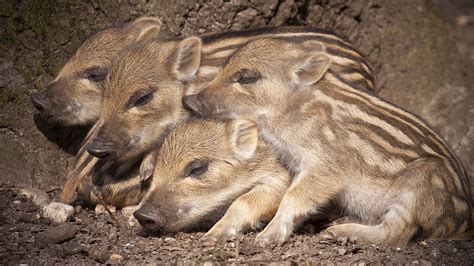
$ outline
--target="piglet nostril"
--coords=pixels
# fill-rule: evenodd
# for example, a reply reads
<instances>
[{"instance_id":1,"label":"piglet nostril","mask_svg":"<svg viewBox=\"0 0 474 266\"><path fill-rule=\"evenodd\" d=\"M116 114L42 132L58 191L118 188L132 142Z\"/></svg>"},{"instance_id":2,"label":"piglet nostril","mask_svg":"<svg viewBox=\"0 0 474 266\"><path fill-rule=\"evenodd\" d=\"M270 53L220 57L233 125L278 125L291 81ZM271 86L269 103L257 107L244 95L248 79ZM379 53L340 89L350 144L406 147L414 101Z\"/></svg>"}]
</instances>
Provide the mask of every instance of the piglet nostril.
<instances>
[{"instance_id":1,"label":"piglet nostril","mask_svg":"<svg viewBox=\"0 0 474 266\"><path fill-rule=\"evenodd\" d=\"M32 94L30 98L33 105L37 110L42 111L45 109L45 93L43 92L38 92L40 93L36 93Z\"/></svg>"}]
</instances>

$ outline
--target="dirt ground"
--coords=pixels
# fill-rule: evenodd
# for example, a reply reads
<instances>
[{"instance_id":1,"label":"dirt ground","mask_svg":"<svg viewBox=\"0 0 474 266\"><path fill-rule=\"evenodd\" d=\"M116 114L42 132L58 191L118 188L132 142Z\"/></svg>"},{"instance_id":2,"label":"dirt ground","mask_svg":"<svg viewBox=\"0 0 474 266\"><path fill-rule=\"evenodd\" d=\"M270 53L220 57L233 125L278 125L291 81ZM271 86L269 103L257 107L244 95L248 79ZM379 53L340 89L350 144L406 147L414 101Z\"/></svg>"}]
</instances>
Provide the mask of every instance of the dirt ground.
<instances>
[{"instance_id":1,"label":"dirt ground","mask_svg":"<svg viewBox=\"0 0 474 266\"><path fill-rule=\"evenodd\" d=\"M400 248L372 245L359 245L348 243L327 241L320 236L312 225L307 225L283 246L272 249L259 249L252 245L255 233L246 234L241 239L220 244L212 248L202 246L200 240L201 232L162 236L149 234L137 226L131 228L123 224L118 227L108 214L96 214L94 210L85 208L79 211L67 223L59 225L52 224L50 220L41 217L39 208L23 197L18 195L16 187L23 185L40 186L34 182L27 184L16 181L26 175L38 176L37 170L25 167L26 162L16 154L29 151L42 169L48 169L52 172L40 174L55 176L62 169L69 167L68 161L58 161L44 168L41 164L51 164L43 158L44 153L36 153L37 149L44 149L53 154L56 150L41 142L42 147L35 147L32 143L22 141L23 135L28 134L41 137L41 133L28 123L24 132L18 132L6 126L17 117L33 117L33 109L11 109L5 111L0 124L0 142L6 141L10 138L19 140L15 149L3 149L0 153L0 160L9 162L14 165L4 169L17 169L15 172L2 173L0 184L0 264L23 263L33 264L96 263L156 263L216 262L264 264L275 262L298 263L312 262L317 263L391 263L474 265L474 240L415 241L405 248ZM463 57L474 61L474 6L468 1L457 1L458 5L451 5L446 1L438 0L433 2L440 13L450 26L450 32L457 48ZM43 182L42 187L54 187L60 184L59 177L46 185ZM127 219L118 212L113 215L121 222ZM49 192L50 198L54 198L57 189ZM9 68L8 64L0 64L5 69ZM70 146L68 142L59 146ZM13 78L16 73L10 73ZM74 154L74 148L69 153Z\"/></svg>"},{"instance_id":2,"label":"dirt ground","mask_svg":"<svg viewBox=\"0 0 474 266\"><path fill-rule=\"evenodd\" d=\"M414 242L404 248L398 248L374 245L360 245L326 240L314 232L316 227L306 224L303 231L296 234L284 246L271 249L261 249L253 245L254 233L247 234L239 239L219 244L215 247L204 247L200 240L201 232L159 236L147 233L138 226L131 227L124 224L127 219L118 212L113 215L123 224L118 226L108 214L97 214L92 210L84 209L66 224L53 225L49 219L39 217L39 208L21 196L16 196L15 190L3 185L0 189L0 219L1 223L0 228L0 264L17 263L39 264L68 263L80 264L101 263L196 263L213 262L265 264L273 262L300 263L349 263L353 264L392 263L470 265L474 262L474 240L462 241L447 240L443 241L428 241Z\"/></svg>"}]
</instances>

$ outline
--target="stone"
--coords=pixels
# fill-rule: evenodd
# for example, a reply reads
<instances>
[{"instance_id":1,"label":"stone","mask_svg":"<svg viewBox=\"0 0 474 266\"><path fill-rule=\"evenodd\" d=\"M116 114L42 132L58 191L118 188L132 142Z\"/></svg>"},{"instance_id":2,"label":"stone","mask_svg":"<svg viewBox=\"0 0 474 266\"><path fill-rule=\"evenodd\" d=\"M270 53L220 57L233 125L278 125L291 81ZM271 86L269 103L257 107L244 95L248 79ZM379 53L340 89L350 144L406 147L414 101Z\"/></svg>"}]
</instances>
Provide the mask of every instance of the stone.
<instances>
[{"instance_id":1,"label":"stone","mask_svg":"<svg viewBox=\"0 0 474 266\"><path fill-rule=\"evenodd\" d=\"M71 239L75 237L77 230L75 226L71 223L65 223L49 229L39 234L35 238L35 245L43 248L51 244L55 244L63 242Z\"/></svg>"},{"instance_id":2,"label":"stone","mask_svg":"<svg viewBox=\"0 0 474 266\"><path fill-rule=\"evenodd\" d=\"M42 211L42 213L43 217L48 218L52 221L58 223L62 223L67 221L74 213L74 207L69 205L57 202L51 202L51 203L44 207Z\"/></svg>"},{"instance_id":3,"label":"stone","mask_svg":"<svg viewBox=\"0 0 474 266\"><path fill-rule=\"evenodd\" d=\"M41 190L33 188L21 188L19 194L22 195L26 196L26 198L30 200L36 205L40 207L44 207L50 203L50 201L49 197L47 193Z\"/></svg>"}]
</instances>

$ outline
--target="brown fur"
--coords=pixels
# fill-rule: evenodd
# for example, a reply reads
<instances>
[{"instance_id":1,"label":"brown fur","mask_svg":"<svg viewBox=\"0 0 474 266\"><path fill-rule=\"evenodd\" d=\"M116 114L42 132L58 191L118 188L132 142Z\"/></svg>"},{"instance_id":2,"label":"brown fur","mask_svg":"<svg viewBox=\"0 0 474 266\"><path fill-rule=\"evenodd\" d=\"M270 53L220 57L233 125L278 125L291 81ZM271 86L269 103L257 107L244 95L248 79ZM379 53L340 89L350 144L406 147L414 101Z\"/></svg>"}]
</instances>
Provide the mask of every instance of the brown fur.
<instances>
[{"instance_id":1,"label":"brown fur","mask_svg":"<svg viewBox=\"0 0 474 266\"><path fill-rule=\"evenodd\" d=\"M46 90L33 95L32 99L35 104L42 113L66 125L70 125L89 124L95 122L98 118L100 111L101 100L105 77L110 69L112 60L116 57L119 52L129 45L141 41L154 39L159 35L162 23L159 19L148 17L142 17L132 22L119 27L110 28L99 32L89 38L82 44L71 58L64 66L55 79L47 86Z\"/></svg>"},{"instance_id":2,"label":"brown fur","mask_svg":"<svg viewBox=\"0 0 474 266\"><path fill-rule=\"evenodd\" d=\"M247 42L260 36L273 36L287 40L310 43L317 39L333 47L340 47L339 50L352 55L355 60L345 60L346 65L370 78L366 79L372 84L375 80L369 63L361 61L363 57L354 48L338 37L326 32L298 27L283 27L218 34L208 34L199 39L195 37L170 41L140 42L122 51L114 61L104 89L104 97L101 108L102 123L96 128L96 132L85 143L78 156L78 162L63 190L61 201L70 202L79 183L89 180L109 180L104 182L113 184L117 189L124 189L124 193L115 192L114 196L129 193L128 187L121 186L119 182L114 182L115 176L121 171L111 171L111 163L101 163L109 158L98 160L92 158L85 150L98 138L101 144L111 147L117 161L129 164L155 148L170 127L188 115L181 104L181 98L184 92L198 91L202 85L211 80L233 52ZM142 106L134 107L132 103L151 92L153 94L150 101ZM143 176L138 179L144 180L150 175L142 171ZM81 188L79 192L86 191L86 198L90 198L90 193ZM98 176L99 172L107 177ZM113 201L108 204L116 205ZM82 164L85 160L89 164Z\"/></svg>"},{"instance_id":3,"label":"brown fur","mask_svg":"<svg viewBox=\"0 0 474 266\"><path fill-rule=\"evenodd\" d=\"M356 217L362 223L349 223L331 226L327 233L336 237L356 238L358 242L368 242L404 245L413 237L430 238L444 238L464 231L472 225L472 205L467 176L457 159L443 141L418 118L368 93L362 82L353 82L352 77L360 77L357 72L339 72L340 60L323 44L315 42L312 51L300 44L284 42L275 38L261 38L248 44L236 52L211 84L199 94L187 97L184 101L192 109L205 116L231 117L245 117L257 121L263 138L279 156L295 177L282 200L276 216L256 239L261 244L281 244L289 238L295 226L312 213L316 214L328 203L335 201L350 215ZM254 79L241 79L242 76L258 77Z\"/></svg>"},{"instance_id":4,"label":"brown fur","mask_svg":"<svg viewBox=\"0 0 474 266\"><path fill-rule=\"evenodd\" d=\"M149 191L135 215L145 228L167 232L187 231L203 226L208 228L219 220L204 237L205 244L212 244L219 240L235 237L241 231L258 227L261 222L268 222L276 212L280 200L290 181L288 173L270 153L266 146L258 140L258 132L255 124L238 120L224 123L211 121L195 120L180 123L165 140L162 147L158 152L158 159L154 169L154 177Z\"/></svg>"}]
</instances>

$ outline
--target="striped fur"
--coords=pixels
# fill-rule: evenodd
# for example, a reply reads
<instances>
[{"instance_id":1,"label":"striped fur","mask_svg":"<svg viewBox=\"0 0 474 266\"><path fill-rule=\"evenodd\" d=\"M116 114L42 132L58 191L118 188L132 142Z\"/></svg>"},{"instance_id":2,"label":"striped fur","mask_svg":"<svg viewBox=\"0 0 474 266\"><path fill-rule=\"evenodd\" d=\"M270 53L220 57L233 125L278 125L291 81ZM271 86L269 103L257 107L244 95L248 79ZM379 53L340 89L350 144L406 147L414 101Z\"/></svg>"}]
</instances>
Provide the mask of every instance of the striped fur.
<instances>
[{"instance_id":1,"label":"striped fur","mask_svg":"<svg viewBox=\"0 0 474 266\"><path fill-rule=\"evenodd\" d=\"M262 138L271 146L294 176L294 180L283 198L276 216L256 239L261 244L281 244L287 240L295 226L311 214L317 214L328 204L335 202L350 216L362 222L336 225L329 228L327 232L332 236L353 238L360 242L370 242L403 245L413 238L444 238L463 232L472 225L472 207L470 187L465 171L446 143L419 118L369 93L374 87L370 80L363 81L371 71L358 56L320 41L315 37L299 42L277 37L267 36L248 43L233 54L226 65L211 83L198 93L185 99L188 108L201 115L231 118L242 117L257 121ZM239 79L243 74L259 77L251 81Z\"/></svg>"},{"instance_id":2,"label":"striped fur","mask_svg":"<svg viewBox=\"0 0 474 266\"><path fill-rule=\"evenodd\" d=\"M360 76L348 76L356 82L363 82L372 89L375 81L375 76L370 65L359 52L346 41L334 34L326 31L299 27L283 27L210 34L202 36L201 65L195 77L181 88L172 88L168 90L186 90L188 94L197 92L201 86L213 79L218 72L236 50L255 38L263 36L269 36L294 42L303 42L307 40L319 40L336 51L334 57L341 61L341 72L358 72ZM86 151L87 147L98 134L106 121L111 121L121 129L111 130L113 134L123 129L127 129L128 125L119 125L113 117L102 116L102 122L96 124L89 134L77 156L77 162L71 172L59 198L61 202L69 203L73 201L76 189L81 197L93 204L98 203L91 194L88 188L90 181L102 188L105 199L108 204L119 206L124 206L138 203L145 189L140 184L136 164L132 170L128 169L131 163L127 163L135 160L155 147L154 143L159 141L162 129L153 129L158 133L148 140L149 145L145 147L136 144L134 149L125 148L135 152L131 157L123 161L124 165L116 169L118 165L91 157ZM145 42L133 45L121 53L112 65L111 74L108 87L104 88L105 98L102 104L102 110L114 110L118 107L125 105L131 95L141 88L133 88L133 84L161 82L160 75L155 74L161 69L168 71L170 67L162 58L169 57L173 50L182 39L165 41ZM142 120L134 121L131 127L137 135L143 134L143 129L141 125L157 125L163 122L173 124L189 115L182 107L180 97L181 93L172 94L171 99L158 101L155 108L148 111L147 117L153 117L154 121ZM158 109L171 107L176 109L174 116L166 121ZM157 86L157 93L167 94L162 87ZM120 112L107 112L114 115ZM148 62L162 62L152 64ZM346 53L351 58L345 57ZM167 77L172 81L173 77Z\"/></svg>"}]
</instances>

